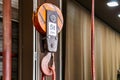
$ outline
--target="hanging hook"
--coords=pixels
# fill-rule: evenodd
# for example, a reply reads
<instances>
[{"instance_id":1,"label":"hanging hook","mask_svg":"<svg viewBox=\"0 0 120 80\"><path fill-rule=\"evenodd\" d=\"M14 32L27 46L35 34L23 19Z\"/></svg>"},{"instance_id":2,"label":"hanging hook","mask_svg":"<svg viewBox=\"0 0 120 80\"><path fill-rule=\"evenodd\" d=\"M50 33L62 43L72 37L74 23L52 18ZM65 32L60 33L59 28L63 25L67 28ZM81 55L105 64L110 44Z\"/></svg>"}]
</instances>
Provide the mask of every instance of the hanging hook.
<instances>
[{"instance_id":1,"label":"hanging hook","mask_svg":"<svg viewBox=\"0 0 120 80\"><path fill-rule=\"evenodd\" d=\"M51 52L47 53L47 55L42 59L41 64L42 78L42 80L44 80L46 75L48 76L52 76L52 80L56 80L56 76L55 67L54 57L54 53L49 53Z\"/></svg>"},{"instance_id":2,"label":"hanging hook","mask_svg":"<svg viewBox=\"0 0 120 80\"><path fill-rule=\"evenodd\" d=\"M49 63L51 59L51 53L49 51L46 56L41 60L41 66L40 64L42 73L44 73L46 75L52 75L52 72L49 68Z\"/></svg>"}]
</instances>

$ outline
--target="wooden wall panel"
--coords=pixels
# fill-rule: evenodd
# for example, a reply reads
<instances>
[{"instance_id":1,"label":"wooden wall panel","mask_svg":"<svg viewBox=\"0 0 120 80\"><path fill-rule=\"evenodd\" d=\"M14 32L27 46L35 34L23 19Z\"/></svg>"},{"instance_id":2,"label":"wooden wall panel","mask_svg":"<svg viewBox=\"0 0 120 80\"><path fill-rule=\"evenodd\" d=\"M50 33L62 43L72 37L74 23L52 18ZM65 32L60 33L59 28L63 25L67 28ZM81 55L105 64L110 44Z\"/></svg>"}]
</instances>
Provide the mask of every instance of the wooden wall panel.
<instances>
[{"instance_id":1,"label":"wooden wall panel","mask_svg":"<svg viewBox=\"0 0 120 80\"><path fill-rule=\"evenodd\" d=\"M91 77L91 28L91 22L90 13L87 11L82 7L76 3L72 1L68 0L67 3L67 12L66 16L67 20L66 24L66 57L65 80L92 80ZM117 71L120 67L120 49L119 51L120 43L120 34L119 34L113 30L107 25L101 21L97 19L95 19L95 60L96 76L96 80L117 80Z\"/></svg>"},{"instance_id":2,"label":"wooden wall panel","mask_svg":"<svg viewBox=\"0 0 120 80\"><path fill-rule=\"evenodd\" d=\"M19 77L18 75L19 79L17 80L33 80L33 26L32 21L33 5L33 0L29 0L29 5L27 0L18 0L20 1L19 6L19 11L20 9L19 14L19 24L20 22L19 27L19 56L18 54L19 58L18 57L19 61L19 65L18 63L19 69L18 71L20 72L18 73Z\"/></svg>"}]
</instances>

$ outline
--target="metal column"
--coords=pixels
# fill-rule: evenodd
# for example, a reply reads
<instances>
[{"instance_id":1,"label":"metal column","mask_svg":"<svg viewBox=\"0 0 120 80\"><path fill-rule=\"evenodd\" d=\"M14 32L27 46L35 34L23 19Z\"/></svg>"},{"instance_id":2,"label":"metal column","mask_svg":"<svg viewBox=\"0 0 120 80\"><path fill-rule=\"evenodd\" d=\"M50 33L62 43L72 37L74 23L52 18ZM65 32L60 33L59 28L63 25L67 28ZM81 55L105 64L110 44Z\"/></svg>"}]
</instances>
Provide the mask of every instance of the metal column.
<instances>
[{"instance_id":1,"label":"metal column","mask_svg":"<svg viewBox=\"0 0 120 80\"><path fill-rule=\"evenodd\" d=\"M39 54L37 48L38 50L38 46L39 42L38 44L39 39L38 41L39 37L38 39L39 34L36 30L34 26L33 29L33 80L40 80L40 76L39 63L40 63L39 60L40 62L39 56L40 58L40 52ZM38 2L41 0L33 0L33 11L35 12L37 8Z\"/></svg>"},{"instance_id":2,"label":"metal column","mask_svg":"<svg viewBox=\"0 0 120 80\"><path fill-rule=\"evenodd\" d=\"M92 80L96 80L95 69L95 45L94 47L95 43L95 27L94 16L95 10L94 12L95 8L94 10L95 6L94 8L95 2L95 0L92 0L92 7L91 20L91 60L92 74Z\"/></svg>"},{"instance_id":3,"label":"metal column","mask_svg":"<svg viewBox=\"0 0 120 80\"><path fill-rule=\"evenodd\" d=\"M11 0L3 0L3 80L12 80L12 44L11 46L12 40L12 33L11 18Z\"/></svg>"}]
</instances>

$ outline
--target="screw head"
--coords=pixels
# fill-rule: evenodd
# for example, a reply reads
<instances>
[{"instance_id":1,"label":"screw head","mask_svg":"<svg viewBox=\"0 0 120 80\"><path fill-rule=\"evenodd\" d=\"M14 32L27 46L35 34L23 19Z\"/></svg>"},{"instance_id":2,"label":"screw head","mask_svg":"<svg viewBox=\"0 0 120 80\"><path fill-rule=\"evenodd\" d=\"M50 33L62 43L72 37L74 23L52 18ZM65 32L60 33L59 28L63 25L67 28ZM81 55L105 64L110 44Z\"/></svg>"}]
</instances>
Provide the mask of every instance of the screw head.
<instances>
[{"instance_id":1,"label":"screw head","mask_svg":"<svg viewBox=\"0 0 120 80\"><path fill-rule=\"evenodd\" d=\"M55 23L57 19L57 17L53 14L51 15L50 16L50 21Z\"/></svg>"}]
</instances>

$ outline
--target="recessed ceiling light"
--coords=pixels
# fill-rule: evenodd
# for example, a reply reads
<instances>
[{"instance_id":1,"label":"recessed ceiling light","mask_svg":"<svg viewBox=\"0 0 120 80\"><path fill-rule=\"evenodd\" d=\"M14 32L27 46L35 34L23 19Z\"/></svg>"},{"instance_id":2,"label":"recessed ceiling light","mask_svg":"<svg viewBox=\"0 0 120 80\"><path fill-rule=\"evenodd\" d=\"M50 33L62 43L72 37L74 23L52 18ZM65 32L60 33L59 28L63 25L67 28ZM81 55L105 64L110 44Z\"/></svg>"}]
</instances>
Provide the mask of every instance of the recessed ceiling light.
<instances>
[{"instance_id":1,"label":"recessed ceiling light","mask_svg":"<svg viewBox=\"0 0 120 80\"><path fill-rule=\"evenodd\" d=\"M117 1L109 1L107 4L107 6L111 7L115 7L119 5Z\"/></svg>"},{"instance_id":2,"label":"recessed ceiling light","mask_svg":"<svg viewBox=\"0 0 120 80\"><path fill-rule=\"evenodd\" d=\"M118 14L119 19L120 18L120 14Z\"/></svg>"}]
</instances>

